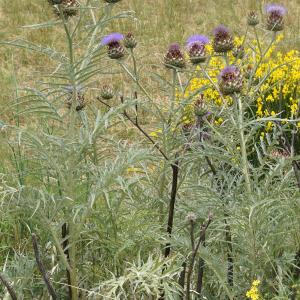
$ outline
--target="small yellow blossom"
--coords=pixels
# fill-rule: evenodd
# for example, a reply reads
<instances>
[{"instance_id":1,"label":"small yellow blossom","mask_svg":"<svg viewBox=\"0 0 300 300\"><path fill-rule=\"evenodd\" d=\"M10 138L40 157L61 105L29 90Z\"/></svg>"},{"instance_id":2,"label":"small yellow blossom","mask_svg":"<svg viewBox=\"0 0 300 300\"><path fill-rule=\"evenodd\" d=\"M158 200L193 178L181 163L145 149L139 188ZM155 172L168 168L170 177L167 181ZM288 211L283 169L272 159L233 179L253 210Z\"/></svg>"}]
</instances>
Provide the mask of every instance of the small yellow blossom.
<instances>
[{"instance_id":1,"label":"small yellow blossom","mask_svg":"<svg viewBox=\"0 0 300 300\"><path fill-rule=\"evenodd\" d=\"M251 289L246 292L246 297L252 300L260 300L262 299L260 294L259 291L258 287L260 284L260 280L254 280L252 284Z\"/></svg>"},{"instance_id":2,"label":"small yellow blossom","mask_svg":"<svg viewBox=\"0 0 300 300\"><path fill-rule=\"evenodd\" d=\"M160 133L161 135L162 131L161 129L156 129L158 130L149 133L150 136L153 137L158 137Z\"/></svg>"},{"instance_id":3,"label":"small yellow blossom","mask_svg":"<svg viewBox=\"0 0 300 300\"><path fill-rule=\"evenodd\" d=\"M216 118L214 122L215 125L220 126L224 121L224 119L220 117L218 118Z\"/></svg>"}]
</instances>

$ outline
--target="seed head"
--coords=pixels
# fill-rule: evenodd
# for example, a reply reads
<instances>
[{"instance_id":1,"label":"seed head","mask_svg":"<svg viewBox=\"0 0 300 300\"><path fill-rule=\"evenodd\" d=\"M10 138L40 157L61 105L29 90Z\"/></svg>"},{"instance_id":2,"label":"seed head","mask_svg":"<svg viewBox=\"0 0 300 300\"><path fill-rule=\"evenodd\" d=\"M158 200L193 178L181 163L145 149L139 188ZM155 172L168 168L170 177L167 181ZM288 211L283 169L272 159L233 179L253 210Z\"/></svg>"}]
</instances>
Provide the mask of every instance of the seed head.
<instances>
[{"instance_id":1,"label":"seed head","mask_svg":"<svg viewBox=\"0 0 300 300\"><path fill-rule=\"evenodd\" d=\"M242 74L240 70L237 66L233 65L224 68L221 72L218 79L219 79L219 85L221 92L225 95L230 95L236 93L240 93L242 89L243 85L243 78Z\"/></svg>"},{"instance_id":2,"label":"seed head","mask_svg":"<svg viewBox=\"0 0 300 300\"><path fill-rule=\"evenodd\" d=\"M181 69L185 67L185 62L183 53L181 51L179 44L175 43L170 45L168 50L164 57L164 63L167 68L174 68Z\"/></svg>"},{"instance_id":3,"label":"seed head","mask_svg":"<svg viewBox=\"0 0 300 300\"><path fill-rule=\"evenodd\" d=\"M233 37L229 29L222 25L216 27L213 32L214 36L213 45L214 51L218 53L222 53L227 52L233 49L234 45Z\"/></svg>"},{"instance_id":4,"label":"seed head","mask_svg":"<svg viewBox=\"0 0 300 300\"><path fill-rule=\"evenodd\" d=\"M267 17L266 26L268 30L276 32L279 31L283 30L284 26L284 17L286 13L286 9L284 6L275 4L268 4L267 6L266 4L265 10Z\"/></svg>"}]
</instances>

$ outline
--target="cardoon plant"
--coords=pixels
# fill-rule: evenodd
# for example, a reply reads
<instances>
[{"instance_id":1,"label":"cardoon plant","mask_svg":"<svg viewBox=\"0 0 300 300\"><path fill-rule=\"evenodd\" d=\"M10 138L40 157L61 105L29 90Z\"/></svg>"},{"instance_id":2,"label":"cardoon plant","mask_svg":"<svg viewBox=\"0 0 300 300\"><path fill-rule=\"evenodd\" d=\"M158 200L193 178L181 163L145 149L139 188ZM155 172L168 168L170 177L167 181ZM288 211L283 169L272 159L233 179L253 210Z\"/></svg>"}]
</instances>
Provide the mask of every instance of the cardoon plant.
<instances>
[{"instance_id":1,"label":"cardoon plant","mask_svg":"<svg viewBox=\"0 0 300 300\"><path fill-rule=\"evenodd\" d=\"M261 293L267 292L264 298L297 299L297 283L300 277L299 212L300 167L299 158L299 110L298 73L299 55L296 51L294 62L284 60L274 67L268 50L273 49L275 33L267 45L258 38L253 41L246 35L242 44L233 49L233 36L227 28L220 26L215 30L212 45L217 55L208 55L208 39L201 35L191 35L186 44L186 54L177 43L169 47L162 63L149 67L147 57L137 45L133 34L112 33L104 37L99 45L102 33L120 25L116 21L111 27L111 21L128 16L125 12L114 12L120 7L110 4L120 2L110 0L108 5L93 6L100 1L88 1L88 9L80 9L80 17L67 20L61 13L62 21L51 22L46 26L58 26L57 34L63 35L66 47L43 46L18 40L5 43L44 54L53 61L49 72L23 90L17 81L13 105L0 111L7 121L8 125L0 123L0 147L6 154L0 169L0 187L1 223L5 225L7 214L13 220L9 226L2 226L2 239L11 243L2 247L4 268L0 274L0 295L7 291L13 299L50 298L55 299L186 299L243 299L247 296L261 297L255 289L247 291L260 280ZM185 68L187 55L193 64L206 62L195 68ZM250 30L256 32L257 19L253 17ZM129 56L123 60L124 48L128 48ZM108 75L114 87L106 84ZM280 100L280 112L274 109ZM259 104L263 115L257 114ZM32 245L26 240L32 236ZM69 109L63 104L66 99Z\"/></svg>"}]
</instances>

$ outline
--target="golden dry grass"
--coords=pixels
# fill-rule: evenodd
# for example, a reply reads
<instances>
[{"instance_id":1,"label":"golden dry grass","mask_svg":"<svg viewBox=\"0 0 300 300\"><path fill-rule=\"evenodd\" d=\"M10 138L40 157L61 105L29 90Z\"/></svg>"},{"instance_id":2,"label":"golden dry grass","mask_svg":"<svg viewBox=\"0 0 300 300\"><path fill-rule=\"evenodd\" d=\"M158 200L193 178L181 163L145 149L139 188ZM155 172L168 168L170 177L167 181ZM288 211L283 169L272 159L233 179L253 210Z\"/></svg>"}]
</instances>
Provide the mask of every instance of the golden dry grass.
<instances>
[{"instance_id":1,"label":"golden dry grass","mask_svg":"<svg viewBox=\"0 0 300 300\"><path fill-rule=\"evenodd\" d=\"M236 35L245 32L245 26L247 11L251 9L256 9L262 12L267 1L247 0L142 0L122 0L116 9L135 10L135 18L115 22L110 29L124 32L131 31L135 33L139 42L139 52L140 56L147 55L153 61L161 57L161 53L168 44L175 41L182 42L192 33L204 33L209 35L214 27L219 24L224 24L230 27ZM10 40L16 38L23 38L42 45L63 49L63 36L62 29L58 28L32 30L20 28L24 25L46 22L54 18L52 11L46 0L2 0L0 4L0 40ZM35 72L46 68L50 62L43 56L16 49L10 49L4 45L0 47L0 85L1 89L0 104L8 104L14 87L14 75L16 75L19 82L31 82L39 75ZM285 42L288 48L294 48L299 47L300 25L300 6L299 0L282 0L281 3L287 6L289 12L285 32ZM98 0L94 3L102 3Z\"/></svg>"}]
</instances>

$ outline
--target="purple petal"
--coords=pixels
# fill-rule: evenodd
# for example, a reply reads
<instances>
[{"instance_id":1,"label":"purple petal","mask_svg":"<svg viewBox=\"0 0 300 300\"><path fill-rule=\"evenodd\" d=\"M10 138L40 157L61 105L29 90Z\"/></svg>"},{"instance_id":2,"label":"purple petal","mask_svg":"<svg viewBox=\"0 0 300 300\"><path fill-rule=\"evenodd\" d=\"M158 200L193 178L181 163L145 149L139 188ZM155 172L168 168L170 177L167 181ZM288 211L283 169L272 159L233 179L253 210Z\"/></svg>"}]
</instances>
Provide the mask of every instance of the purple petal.
<instances>
[{"instance_id":1,"label":"purple petal","mask_svg":"<svg viewBox=\"0 0 300 300\"><path fill-rule=\"evenodd\" d=\"M213 34L216 35L221 34L228 33L230 32L228 28L223 25L221 25L217 26L213 31Z\"/></svg>"},{"instance_id":2,"label":"purple petal","mask_svg":"<svg viewBox=\"0 0 300 300\"><path fill-rule=\"evenodd\" d=\"M101 44L103 45L107 45L111 43L112 42L114 42L122 40L125 37L120 33L112 33L106 36L101 40Z\"/></svg>"},{"instance_id":3,"label":"purple petal","mask_svg":"<svg viewBox=\"0 0 300 300\"><path fill-rule=\"evenodd\" d=\"M169 46L169 51L173 51L178 50L176 51L180 50L180 45L178 43L174 43Z\"/></svg>"},{"instance_id":4,"label":"purple petal","mask_svg":"<svg viewBox=\"0 0 300 300\"><path fill-rule=\"evenodd\" d=\"M205 45L209 43L209 38L203 35L196 34L191 36L187 39L186 44L188 47L195 43L200 43Z\"/></svg>"},{"instance_id":5,"label":"purple petal","mask_svg":"<svg viewBox=\"0 0 300 300\"><path fill-rule=\"evenodd\" d=\"M285 15L287 11L285 7L281 5L275 4L268 4L265 6L265 10L267 14L270 14L276 12L281 15Z\"/></svg>"},{"instance_id":6,"label":"purple petal","mask_svg":"<svg viewBox=\"0 0 300 300\"><path fill-rule=\"evenodd\" d=\"M222 69L218 77L219 77L219 79L224 76L227 76L225 75L236 73L234 72L238 71L238 67L234 65L229 65L231 66L228 66Z\"/></svg>"}]
</instances>

